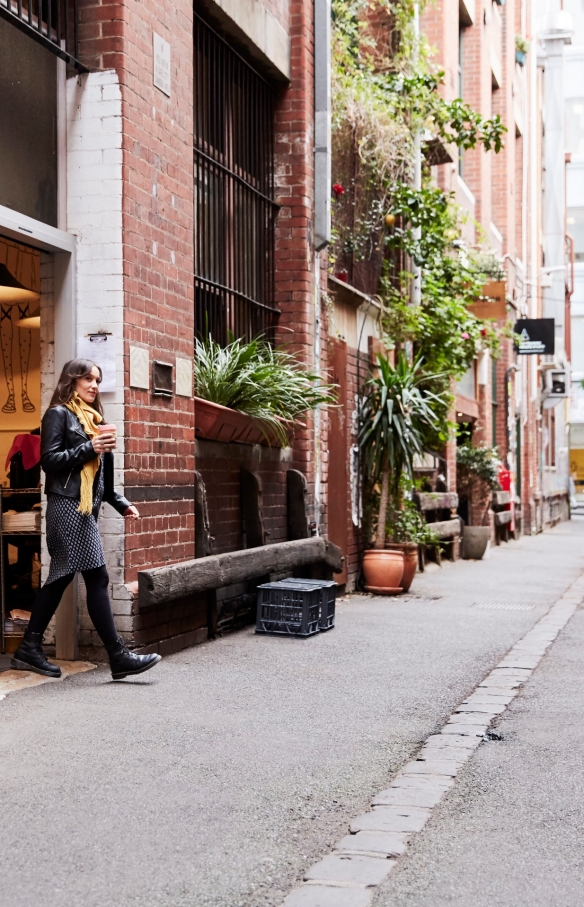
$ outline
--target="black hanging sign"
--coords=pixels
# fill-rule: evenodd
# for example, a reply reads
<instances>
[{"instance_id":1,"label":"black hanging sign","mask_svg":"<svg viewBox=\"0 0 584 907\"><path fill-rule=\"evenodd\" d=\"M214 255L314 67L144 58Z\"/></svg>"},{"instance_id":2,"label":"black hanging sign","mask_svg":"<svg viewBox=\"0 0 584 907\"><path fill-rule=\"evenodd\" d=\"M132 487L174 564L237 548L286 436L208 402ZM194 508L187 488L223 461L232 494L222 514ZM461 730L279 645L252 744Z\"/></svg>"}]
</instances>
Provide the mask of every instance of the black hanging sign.
<instances>
[{"instance_id":1,"label":"black hanging sign","mask_svg":"<svg viewBox=\"0 0 584 907\"><path fill-rule=\"evenodd\" d=\"M544 318L540 319L522 319L516 322L514 328L516 348L519 355L553 355L555 351L555 320L551 318Z\"/></svg>"}]
</instances>

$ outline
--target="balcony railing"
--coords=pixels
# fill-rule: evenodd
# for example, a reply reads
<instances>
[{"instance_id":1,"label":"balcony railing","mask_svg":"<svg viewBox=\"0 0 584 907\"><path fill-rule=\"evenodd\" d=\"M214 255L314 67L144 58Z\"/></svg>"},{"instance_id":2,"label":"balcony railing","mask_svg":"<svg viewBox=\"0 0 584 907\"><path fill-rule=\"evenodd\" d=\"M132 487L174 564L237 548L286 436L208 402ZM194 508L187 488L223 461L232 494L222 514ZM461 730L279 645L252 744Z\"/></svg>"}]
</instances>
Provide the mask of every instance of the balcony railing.
<instances>
[{"instance_id":1,"label":"balcony railing","mask_svg":"<svg viewBox=\"0 0 584 907\"><path fill-rule=\"evenodd\" d=\"M0 17L7 21L80 72L86 72L87 68L78 60L78 17L77 0L0 0Z\"/></svg>"}]
</instances>

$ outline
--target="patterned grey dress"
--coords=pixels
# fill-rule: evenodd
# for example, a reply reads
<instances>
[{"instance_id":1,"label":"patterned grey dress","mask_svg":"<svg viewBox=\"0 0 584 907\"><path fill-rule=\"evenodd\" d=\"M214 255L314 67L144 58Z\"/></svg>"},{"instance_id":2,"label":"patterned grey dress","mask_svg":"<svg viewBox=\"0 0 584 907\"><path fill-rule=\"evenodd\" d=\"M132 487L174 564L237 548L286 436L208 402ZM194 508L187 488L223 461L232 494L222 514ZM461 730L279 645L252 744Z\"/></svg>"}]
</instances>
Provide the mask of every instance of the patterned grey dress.
<instances>
[{"instance_id":1,"label":"patterned grey dress","mask_svg":"<svg viewBox=\"0 0 584 907\"><path fill-rule=\"evenodd\" d=\"M78 512L79 500L50 492L47 496L47 512L46 516L47 538L47 546L51 558L49 576L45 584L49 584L62 577L81 571L89 570L105 565L104 551L97 524L97 520L104 493L104 478L103 463L101 463L93 484L93 508L92 515L85 515Z\"/></svg>"}]
</instances>

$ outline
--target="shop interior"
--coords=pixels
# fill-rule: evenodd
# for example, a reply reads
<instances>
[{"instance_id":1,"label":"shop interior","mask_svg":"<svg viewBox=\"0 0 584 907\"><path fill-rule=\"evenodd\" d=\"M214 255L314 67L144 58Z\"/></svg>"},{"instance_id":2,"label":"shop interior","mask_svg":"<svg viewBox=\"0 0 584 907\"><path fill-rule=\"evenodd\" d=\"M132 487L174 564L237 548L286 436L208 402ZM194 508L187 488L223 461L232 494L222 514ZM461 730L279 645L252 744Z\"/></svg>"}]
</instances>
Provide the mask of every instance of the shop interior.
<instances>
[{"instance_id":1,"label":"shop interior","mask_svg":"<svg viewBox=\"0 0 584 907\"><path fill-rule=\"evenodd\" d=\"M41 409L40 294L40 252L0 236L0 561L1 653L14 651L27 625L31 606L40 583L41 553L40 428Z\"/></svg>"}]
</instances>

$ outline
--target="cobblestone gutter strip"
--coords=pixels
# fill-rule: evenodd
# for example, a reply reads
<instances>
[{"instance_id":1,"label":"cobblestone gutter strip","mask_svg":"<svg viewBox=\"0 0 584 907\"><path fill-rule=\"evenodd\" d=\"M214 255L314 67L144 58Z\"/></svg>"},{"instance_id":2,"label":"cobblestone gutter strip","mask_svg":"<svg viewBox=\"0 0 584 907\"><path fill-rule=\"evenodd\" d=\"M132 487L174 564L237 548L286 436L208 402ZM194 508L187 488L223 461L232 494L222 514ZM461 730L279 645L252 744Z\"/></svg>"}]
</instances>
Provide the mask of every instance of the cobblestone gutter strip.
<instances>
[{"instance_id":1,"label":"cobblestone gutter strip","mask_svg":"<svg viewBox=\"0 0 584 907\"><path fill-rule=\"evenodd\" d=\"M50 678L31 672L16 670L8 670L0 673L0 701L10 693L48 683L56 683L61 682L69 676L95 669L96 665L88 662L76 661L58 661L53 659L52 663L59 665L62 671L62 678Z\"/></svg>"},{"instance_id":2,"label":"cobblestone gutter strip","mask_svg":"<svg viewBox=\"0 0 584 907\"><path fill-rule=\"evenodd\" d=\"M283 907L368 907L375 893L375 889L386 879L400 856L406 852L409 840L423 828L444 795L453 786L456 776L483 740L492 721L504 712L538 665L548 648L567 623L584 597L584 573L483 680L471 695L459 705L441 731L426 740L415 761L407 763L388 788L373 798L371 810L356 818L350 825L350 834L340 840L331 852L306 872L303 884L290 893L283 903Z\"/></svg>"}]
</instances>

